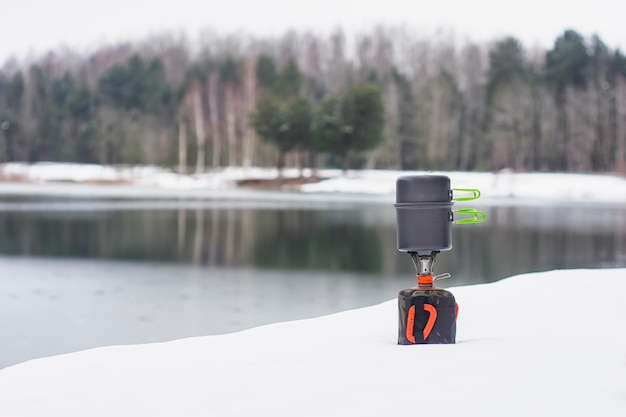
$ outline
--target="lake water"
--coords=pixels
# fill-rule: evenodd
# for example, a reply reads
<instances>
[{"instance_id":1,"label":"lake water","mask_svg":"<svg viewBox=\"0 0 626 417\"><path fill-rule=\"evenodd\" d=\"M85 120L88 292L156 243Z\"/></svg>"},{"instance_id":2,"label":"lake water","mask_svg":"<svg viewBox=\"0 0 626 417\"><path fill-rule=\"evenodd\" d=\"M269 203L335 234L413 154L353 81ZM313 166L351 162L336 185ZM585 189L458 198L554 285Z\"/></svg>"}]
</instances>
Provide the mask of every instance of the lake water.
<instances>
[{"instance_id":1,"label":"lake water","mask_svg":"<svg viewBox=\"0 0 626 417\"><path fill-rule=\"evenodd\" d=\"M266 201L127 201L2 198L0 212L0 368L29 359L105 345L166 341L176 338L226 333L274 322L313 317L394 299L399 290L415 285L414 269L408 255L396 251L394 206L382 203L303 201L290 203ZM626 267L626 207L581 205L521 206L484 206L489 221L480 225L454 225L453 230L453 250L439 254L435 273L450 272L454 278L440 282L443 287L491 282L518 273L564 268Z\"/></svg>"}]
</instances>

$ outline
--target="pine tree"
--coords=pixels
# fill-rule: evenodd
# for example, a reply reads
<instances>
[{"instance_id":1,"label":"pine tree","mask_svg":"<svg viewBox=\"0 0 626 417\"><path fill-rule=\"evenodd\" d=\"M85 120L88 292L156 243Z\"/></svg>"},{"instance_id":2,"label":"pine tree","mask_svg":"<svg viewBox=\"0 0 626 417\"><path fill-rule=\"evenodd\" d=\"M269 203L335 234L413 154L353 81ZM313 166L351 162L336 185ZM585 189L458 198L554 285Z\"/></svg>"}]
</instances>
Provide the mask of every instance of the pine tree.
<instances>
[{"instance_id":1,"label":"pine tree","mask_svg":"<svg viewBox=\"0 0 626 417\"><path fill-rule=\"evenodd\" d=\"M371 84L354 85L347 89L342 95L329 97L322 102L315 115L313 125L314 139L316 146L319 150L334 153L342 159L342 168L345 174L349 167L349 156L353 153L357 153L372 149L380 143L383 137L384 119L384 110L381 91L378 86Z\"/></svg>"}]
</instances>

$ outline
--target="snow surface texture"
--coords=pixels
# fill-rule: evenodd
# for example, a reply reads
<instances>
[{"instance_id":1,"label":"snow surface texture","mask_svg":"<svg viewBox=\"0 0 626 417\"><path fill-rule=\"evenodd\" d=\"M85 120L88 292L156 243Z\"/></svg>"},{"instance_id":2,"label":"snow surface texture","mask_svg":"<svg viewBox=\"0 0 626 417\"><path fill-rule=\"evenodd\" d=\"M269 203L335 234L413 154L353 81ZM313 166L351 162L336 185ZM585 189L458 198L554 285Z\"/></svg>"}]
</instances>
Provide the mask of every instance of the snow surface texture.
<instances>
[{"instance_id":1,"label":"snow surface texture","mask_svg":"<svg viewBox=\"0 0 626 417\"><path fill-rule=\"evenodd\" d=\"M495 283L451 289L460 305L457 345L397 346L397 303L395 299L379 305L312 319L268 325L233 334L184 339L165 343L107 347L35 360L0 370L0 415L10 417L52 416L74 417L95 416L221 416L390 416L394 415L447 416L517 416L620 417L626 415L626 335L623 321L626 316L626 269L564 270L518 276Z\"/></svg>"},{"instance_id":2,"label":"snow surface texture","mask_svg":"<svg viewBox=\"0 0 626 417\"><path fill-rule=\"evenodd\" d=\"M142 197L210 197L234 190L236 180L249 178L268 179L276 178L276 169L248 168L226 168L199 175L180 175L168 170L152 166L132 167L117 167L81 164L40 163L34 164L8 163L0 165L0 179L25 182L0 182L0 194L93 195L137 198ZM481 202L493 199L500 201L509 199L526 200L533 204L553 201L602 203L607 202L626 203L626 178L611 175L536 173L516 173L507 169L496 173L399 171L368 170L350 171L346 177L338 170L319 170L318 175L327 179L318 183L306 184L300 188L303 193L313 195L325 194L364 195L379 201L393 202L395 195L395 180L401 175L441 174L450 176L453 188L478 188L482 193ZM293 177L300 175L299 170L287 169L284 176ZM295 193L281 193L291 199L296 198ZM95 187L90 182L104 182L108 184ZM310 170L304 170L304 176L311 175ZM67 182L75 183L70 187ZM117 183L134 185L116 185ZM244 198L250 198L249 192Z\"/></svg>"}]
</instances>

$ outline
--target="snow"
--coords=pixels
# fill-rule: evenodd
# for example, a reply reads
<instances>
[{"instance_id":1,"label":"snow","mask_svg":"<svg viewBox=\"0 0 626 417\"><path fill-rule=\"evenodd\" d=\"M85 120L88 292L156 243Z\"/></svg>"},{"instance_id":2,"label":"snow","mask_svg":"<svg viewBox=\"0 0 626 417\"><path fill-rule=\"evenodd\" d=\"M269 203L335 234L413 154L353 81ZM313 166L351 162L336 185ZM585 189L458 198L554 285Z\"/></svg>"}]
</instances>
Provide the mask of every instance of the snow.
<instances>
[{"instance_id":1,"label":"snow","mask_svg":"<svg viewBox=\"0 0 626 417\"><path fill-rule=\"evenodd\" d=\"M516 173L507 169L496 173L474 172L390 171L363 170L349 177L336 177L323 182L303 185L302 192L326 192L388 194L393 195L395 191L395 178L405 175L446 175L450 177L452 186L456 188L479 188L482 200L522 199L537 202L553 201L602 202L626 202L626 178L611 175L547 173Z\"/></svg>"},{"instance_id":2,"label":"snow","mask_svg":"<svg viewBox=\"0 0 626 417\"><path fill-rule=\"evenodd\" d=\"M261 192L261 198L288 199L332 199L338 196L390 203L395 199L395 179L403 175L437 174L450 176L453 188L477 188L482 192L481 203L494 202L500 204L510 201L538 204L553 202L602 203L626 203L626 178L614 175L601 174L521 173L505 170L496 173L486 172L443 172L421 171L365 170L352 170L345 176L338 170L327 169L317 172L324 181L302 185L300 192ZM236 181L247 178L272 179L277 177L277 169L257 168L223 168L196 175L181 175L167 169L153 166L105 166L85 164L39 163L34 164L18 163L0 163L0 194L90 196L129 198L212 198L225 196L231 198L249 198L260 195L257 191L243 191L236 188ZM287 169L284 176L295 177L301 173L296 169ZM312 173L307 168L303 175L308 176Z\"/></svg>"},{"instance_id":3,"label":"snow","mask_svg":"<svg viewBox=\"0 0 626 417\"><path fill-rule=\"evenodd\" d=\"M563 270L517 276L489 284L452 288L460 307L456 345L397 346L397 302L393 299L382 304L311 319L273 324L231 334L183 339L164 343L106 347L35 360L0 370L0 415L10 417L51 416L226 416L347 416L426 415L449 416L626 416L626 335L622 319L626 316L626 269L601 269L597 270Z\"/></svg>"}]
</instances>

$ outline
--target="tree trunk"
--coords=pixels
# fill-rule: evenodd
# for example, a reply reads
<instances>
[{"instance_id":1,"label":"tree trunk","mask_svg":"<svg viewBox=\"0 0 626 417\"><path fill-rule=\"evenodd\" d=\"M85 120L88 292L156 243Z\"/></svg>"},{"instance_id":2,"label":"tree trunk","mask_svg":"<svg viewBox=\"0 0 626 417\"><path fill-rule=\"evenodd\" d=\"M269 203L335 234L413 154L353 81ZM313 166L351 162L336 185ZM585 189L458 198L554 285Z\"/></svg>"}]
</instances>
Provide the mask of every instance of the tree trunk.
<instances>
[{"instance_id":1,"label":"tree trunk","mask_svg":"<svg viewBox=\"0 0 626 417\"><path fill-rule=\"evenodd\" d=\"M281 150L279 150L278 160L277 164L278 178L281 179L283 178L283 171L285 164L285 152Z\"/></svg>"},{"instance_id":2,"label":"tree trunk","mask_svg":"<svg viewBox=\"0 0 626 417\"><path fill-rule=\"evenodd\" d=\"M364 168L370 170L375 169L380 159L381 154L382 150L383 146L379 146L373 150L369 152L366 158L366 162Z\"/></svg>"},{"instance_id":3,"label":"tree trunk","mask_svg":"<svg viewBox=\"0 0 626 417\"><path fill-rule=\"evenodd\" d=\"M213 145L212 154L212 167L216 168L220 166L221 154L221 140L219 126L219 120L217 102L217 72L214 71L209 75L208 96L210 115L210 121L211 137Z\"/></svg>"},{"instance_id":4,"label":"tree trunk","mask_svg":"<svg viewBox=\"0 0 626 417\"><path fill-rule=\"evenodd\" d=\"M605 122L608 118L605 111L604 100L604 94L602 86L599 80L595 80L594 87L590 88L591 98L590 108L593 104L595 119L593 122L592 133L590 136L592 141L590 158L593 171L606 171L610 164L608 152L605 150L610 145Z\"/></svg>"},{"instance_id":5,"label":"tree trunk","mask_svg":"<svg viewBox=\"0 0 626 417\"><path fill-rule=\"evenodd\" d=\"M400 110L399 106L398 87L395 81L391 79L383 88L383 99L385 107L384 117L385 119L384 126L383 141L376 147L379 151L377 155L382 158L385 166L397 169L401 167L400 149L399 124L400 119L399 116Z\"/></svg>"},{"instance_id":6,"label":"tree trunk","mask_svg":"<svg viewBox=\"0 0 626 417\"><path fill-rule=\"evenodd\" d=\"M466 123L466 112L467 112L464 98L462 94L458 94L458 103L460 108L459 123L458 131L457 136L458 137L457 144L457 150L456 161L454 169L458 170L462 170L464 165L463 160L464 150L466 139L467 132Z\"/></svg>"},{"instance_id":7,"label":"tree trunk","mask_svg":"<svg viewBox=\"0 0 626 417\"><path fill-rule=\"evenodd\" d=\"M532 152L530 156L531 160L531 165L534 171L538 171L540 168L540 154L541 132L541 106L540 95L538 87L535 84L532 88L532 137Z\"/></svg>"},{"instance_id":8,"label":"tree trunk","mask_svg":"<svg viewBox=\"0 0 626 417\"><path fill-rule=\"evenodd\" d=\"M183 175L187 174L186 173L187 163L187 129L185 121L183 117L179 117L178 123L179 127L178 136L178 172Z\"/></svg>"},{"instance_id":9,"label":"tree trunk","mask_svg":"<svg viewBox=\"0 0 626 417\"><path fill-rule=\"evenodd\" d=\"M312 151L309 155L309 159L311 168L311 178L316 179L320 178L319 177L318 159L318 155L316 151Z\"/></svg>"},{"instance_id":10,"label":"tree trunk","mask_svg":"<svg viewBox=\"0 0 626 417\"><path fill-rule=\"evenodd\" d=\"M228 166L236 166L237 164L236 130L236 118L234 90L232 83L227 83L225 90L226 127L228 150Z\"/></svg>"},{"instance_id":11,"label":"tree trunk","mask_svg":"<svg viewBox=\"0 0 626 417\"><path fill-rule=\"evenodd\" d=\"M7 162L15 161L16 159L14 155L13 146L12 134L8 132L8 129L12 128L12 126L4 128L6 126L0 126L0 134L4 137L5 149L5 156L3 160Z\"/></svg>"},{"instance_id":12,"label":"tree trunk","mask_svg":"<svg viewBox=\"0 0 626 417\"><path fill-rule=\"evenodd\" d=\"M253 161L255 137L254 131L250 125L249 116L256 106L256 79L255 66L252 60L247 60L244 66L244 70L243 87L244 91L243 120L243 136L242 140L243 144L242 155L242 167L248 167L252 166Z\"/></svg>"},{"instance_id":13,"label":"tree trunk","mask_svg":"<svg viewBox=\"0 0 626 417\"><path fill-rule=\"evenodd\" d=\"M569 97L567 97L568 92L566 90L565 94L565 98L563 102L563 114L564 118L563 123L563 134L564 158L564 168L566 172L573 172L575 169L575 160L574 156L576 149L572 146L575 142L574 141L572 125L574 120L574 108L572 104L573 100ZM568 93L573 93L573 90Z\"/></svg>"},{"instance_id":14,"label":"tree trunk","mask_svg":"<svg viewBox=\"0 0 626 417\"><path fill-rule=\"evenodd\" d=\"M429 165L440 162L436 159L437 151L437 147L439 144L440 117L439 113L440 109L440 104L442 100L441 88L438 84L438 82L434 82L433 86L431 106L431 116L429 121L429 125L427 145L427 158Z\"/></svg>"},{"instance_id":15,"label":"tree trunk","mask_svg":"<svg viewBox=\"0 0 626 417\"><path fill-rule=\"evenodd\" d=\"M555 158L556 165L552 167L558 170L567 170L569 161L568 155L569 151L568 147L569 145L569 127L567 114L568 112L565 87L563 91L559 91L556 98L557 116L556 136L559 138L557 148L556 146L557 154Z\"/></svg>"},{"instance_id":16,"label":"tree trunk","mask_svg":"<svg viewBox=\"0 0 626 417\"><path fill-rule=\"evenodd\" d=\"M200 91L200 85L197 84L193 92L193 98L194 120L197 143L197 151L196 174L200 174L204 172L205 164L205 145L206 139L205 135L201 96Z\"/></svg>"},{"instance_id":17,"label":"tree trunk","mask_svg":"<svg viewBox=\"0 0 626 417\"><path fill-rule=\"evenodd\" d=\"M306 166L306 161L308 160L308 156L309 152L307 151L301 150L297 152L298 156L298 159L299 175L302 179L304 176L304 170Z\"/></svg>"},{"instance_id":18,"label":"tree trunk","mask_svg":"<svg viewBox=\"0 0 626 417\"><path fill-rule=\"evenodd\" d=\"M626 174L626 131L625 127L626 121L626 87L623 76L618 75L616 79L615 91L616 113L617 118L616 121L615 138L616 142L614 168L619 173Z\"/></svg>"},{"instance_id":19,"label":"tree trunk","mask_svg":"<svg viewBox=\"0 0 626 417\"><path fill-rule=\"evenodd\" d=\"M347 153L343 154L345 155L342 155L342 174L345 178L346 177L349 169L349 157Z\"/></svg>"}]
</instances>

